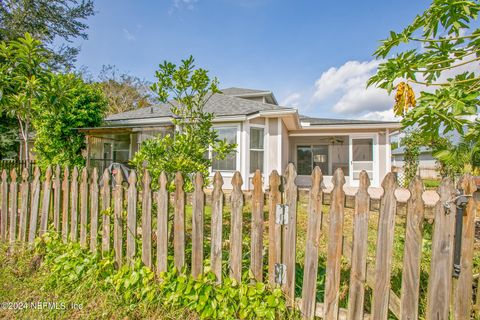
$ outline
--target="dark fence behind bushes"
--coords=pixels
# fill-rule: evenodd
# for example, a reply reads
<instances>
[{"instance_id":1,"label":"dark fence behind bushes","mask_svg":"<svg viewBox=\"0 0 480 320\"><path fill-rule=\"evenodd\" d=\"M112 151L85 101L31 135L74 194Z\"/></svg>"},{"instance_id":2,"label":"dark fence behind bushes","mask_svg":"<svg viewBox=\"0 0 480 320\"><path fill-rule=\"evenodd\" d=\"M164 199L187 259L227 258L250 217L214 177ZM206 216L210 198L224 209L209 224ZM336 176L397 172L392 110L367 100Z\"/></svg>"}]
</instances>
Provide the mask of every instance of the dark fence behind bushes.
<instances>
[{"instance_id":1,"label":"dark fence behind bushes","mask_svg":"<svg viewBox=\"0 0 480 320\"><path fill-rule=\"evenodd\" d=\"M32 176L33 176L35 164L35 161L15 160L0 160L0 172L4 170L8 171L9 173L12 169L16 169L17 172L22 172L24 168L28 168L30 178Z\"/></svg>"},{"instance_id":2,"label":"dark fence behind bushes","mask_svg":"<svg viewBox=\"0 0 480 320\"><path fill-rule=\"evenodd\" d=\"M195 277L204 272L204 260L208 255L212 271L221 283L223 273L241 282L242 270L249 269L256 281L282 287L289 305L300 309L304 317L310 319L315 315L327 319L387 319L389 312L400 319L415 319L419 318L420 270L422 255L432 256L428 279L426 319L470 319L474 305L472 294L474 241L475 201L471 196L476 189L471 176L464 176L463 188L468 200L462 217L463 227L461 234L455 234L456 192L452 180L444 179L438 190L440 201L435 205L431 248L423 246L424 204L422 198L423 186L420 178L415 179L410 188L411 197L407 202L401 292L398 296L391 288L391 273L397 210L395 192L397 181L392 173L387 175L382 184L384 192L380 200L374 260L367 261L368 226L370 213L369 177L362 171L353 214L345 208L344 175L340 169L335 172L328 210L323 205L322 173L318 167L312 173L312 186L309 190L303 276L301 294L296 295L297 227L298 190L295 183L296 171L291 163L282 177L274 170L268 177L268 193L263 190L261 173L257 171L253 179L254 188L250 198L251 219L244 219L244 207L248 204L241 189L244 180L237 171L233 177L229 203L224 203L223 179L220 173L215 173L207 217L203 177L198 173L194 180L195 189L191 197L191 233L186 228L186 195L183 189L183 179L180 173L175 176L173 197L167 192L167 178L163 173L158 180L159 190L152 191L150 174L144 171L142 181L137 181L137 174L132 170L127 185L119 173L112 188L109 175L106 171L101 178L95 168L90 176L86 170L63 168L47 169L43 179L36 168L32 180L26 167L19 176L16 167L8 173L2 171L0 187L0 234L2 240L15 244L23 242L32 243L36 237L51 229L60 233L65 241L76 241L93 252L114 250L116 263L120 266L139 256L145 264L158 273L167 270L167 257L173 252L174 268L186 269ZM325 234L328 241L324 254L326 268L323 301L316 301L320 238ZM342 255L349 267L348 306L340 308L340 290ZM459 279L452 278L455 237L462 237ZM346 237L344 223L348 214L353 221L352 242ZM248 266L242 264L247 237L250 251ZM228 271L222 270L223 250L228 250ZM367 289L372 295L372 302L365 298ZM186 254L186 246L192 249L191 256ZM230 239L223 239L226 227ZM228 205L230 215L223 214Z\"/></svg>"}]
</instances>

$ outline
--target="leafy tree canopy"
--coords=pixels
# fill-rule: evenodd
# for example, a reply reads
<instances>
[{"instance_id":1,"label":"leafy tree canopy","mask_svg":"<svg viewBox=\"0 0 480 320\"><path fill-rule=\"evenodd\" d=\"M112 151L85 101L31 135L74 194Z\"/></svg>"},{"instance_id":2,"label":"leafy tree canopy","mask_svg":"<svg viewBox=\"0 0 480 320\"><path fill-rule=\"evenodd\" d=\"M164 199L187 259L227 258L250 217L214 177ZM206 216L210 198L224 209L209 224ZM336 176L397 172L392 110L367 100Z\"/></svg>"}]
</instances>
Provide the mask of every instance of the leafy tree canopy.
<instances>
[{"instance_id":1,"label":"leafy tree canopy","mask_svg":"<svg viewBox=\"0 0 480 320\"><path fill-rule=\"evenodd\" d=\"M124 73L119 73L116 67L111 65L107 65L102 67L99 78L99 85L108 101L108 107L107 114L112 114L119 113L139 108L147 107L153 105L153 100L152 93L147 82L137 77Z\"/></svg>"},{"instance_id":2,"label":"leafy tree canopy","mask_svg":"<svg viewBox=\"0 0 480 320\"><path fill-rule=\"evenodd\" d=\"M18 125L15 119L10 117L7 117L5 113L1 113L0 116L0 159L11 159L15 158L17 154L16 150L18 150Z\"/></svg>"},{"instance_id":3,"label":"leafy tree canopy","mask_svg":"<svg viewBox=\"0 0 480 320\"><path fill-rule=\"evenodd\" d=\"M59 74L52 76L46 98L51 107L42 111L34 120L34 126L36 132L34 150L37 157L37 163L44 168L50 165L84 166L85 162L82 151L85 147L85 136L75 128L98 126L102 123L107 105L107 101L98 85L84 82L80 76L71 74Z\"/></svg>"},{"instance_id":4,"label":"leafy tree canopy","mask_svg":"<svg viewBox=\"0 0 480 320\"><path fill-rule=\"evenodd\" d=\"M0 111L9 116L17 119L25 149L25 160L29 161L29 141L31 130L31 122L43 108L47 108L50 106L44 103L45 97L52 73L50 71L46 63L48 60L48 52L45 50L40 41L33 38L27 33L24 38L0 43Z\"/></svg>"},{"instance_id":5,"label":"leafy tree canopy","mask_svg":"<svg viewBox=\"0 0 480 320\"><path fill-rule=\"evenodd\" d=\"M480 32L476 22L480 8L479 1L434 0L428 9L416 17L412 23L400 32L391 31L389 36L375 52L375 56L380 59L385 59L380 65L377 72L369 81L368 85L375 85L390 92L396 90L394 110L396 114L403 117L402 123L405 128L411 128L420 132L427 145L432 144L440 138L456 132L462 136L462 144L469 145L471 157L464 157L464 153L448 148L448 144L438 146L434 155L443 162L457 166L456 171L471 170L473 159L480 149L480 130L478 112L480 89Z\"/></svg>"},{"instance_id":6,"label":"leafy tree canopy","mask_svg":"<svg viewBox=\"0 0 480 320\"><path fill-rule=\"evenodd\" d=\"M201 172L205 178L205 184L209 183L208 178L209 170L214 159L223 159L235 150L236 145L228 143L224 140L220 140L212 125L213 113L205 112L204 108L211 96L219 91L217 86L218 82L216 78L210 79L207 69L195 68L193 56L183 61L179 66L169 62L163 62L156 73L157 82L152 85L152 90L157 93L160 102L169 104L173 115L174 135L158 136L154 139L146 140L135 155L132 164L136 166L140 173L145 166L149 171L155 183L163 170L172 179L174 174L178 171L183 173L185 180L185 191L192 191L192 180L194 172Z\"/></svg>"},{"instance_id":7,"label":"leafy tree canopy","mask_svg":"<svg viewBox=\"0 0 480 320\"><path fill-rule=\"evenodd\" d=\"M48 47L53 63L59 66L66 66L71 67L79 50L78 48L66 45L56 46L55 41L61 39L69 43L74 39L79 37L85 39L87 38L86 31L88 27L84 21L90 16L94 15L94 5L92 0L2 0L0 3L0 41L5 41L14 40L28 33L38 40L42 41Z\"/></svg>"}]
</instances>

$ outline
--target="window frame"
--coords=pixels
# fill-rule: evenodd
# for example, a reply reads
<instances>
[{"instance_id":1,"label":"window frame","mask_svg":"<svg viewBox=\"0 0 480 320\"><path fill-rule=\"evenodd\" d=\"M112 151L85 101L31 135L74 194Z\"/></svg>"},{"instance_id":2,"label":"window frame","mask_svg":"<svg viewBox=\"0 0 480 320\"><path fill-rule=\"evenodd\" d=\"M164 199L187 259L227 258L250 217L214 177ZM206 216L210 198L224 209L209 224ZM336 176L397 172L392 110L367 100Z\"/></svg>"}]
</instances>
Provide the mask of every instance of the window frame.
<instances>
[{"instance_id":1,"label":"window frame","mask_svg":"<svg viewBox=\"0 0 480 320\"><path fill-rule=\"evenodd\" d=\"M240 124L237 123L233 124L221 124L211 126L214 130L223 129L229 129L236 128L236 142L235 142L237 146L235 150L236 155L235 160L235 170L213 170L213 160L212 165L209 169L210 175L214 175L213 174L218 171L225 177L233 177L234 171L240 171L240 160L241 160L239 151L241 146L240 141L241 135ZM213 153L212 147L210 145L209 150L209 158L212 159Z\"/></svg>"},{"instance_id":2,"label":"window frame","mask_svg":"<svg viewBox=\"0 0 480 320\"><path fill-rule=\"evenodd\" d=\"M263 167L262 174L264 174L266 169L266 155L265 157L267 144L266 126L261 124L249 124L248 133L248 172L250 176L254 175L255 171L252 171L251 164L251 151L263 152ZM263 149L255 149L257 148L252 149L251 146L251 130L252 128L257 129L262 129L263 131Z\"/></svg>"}]
</instances>

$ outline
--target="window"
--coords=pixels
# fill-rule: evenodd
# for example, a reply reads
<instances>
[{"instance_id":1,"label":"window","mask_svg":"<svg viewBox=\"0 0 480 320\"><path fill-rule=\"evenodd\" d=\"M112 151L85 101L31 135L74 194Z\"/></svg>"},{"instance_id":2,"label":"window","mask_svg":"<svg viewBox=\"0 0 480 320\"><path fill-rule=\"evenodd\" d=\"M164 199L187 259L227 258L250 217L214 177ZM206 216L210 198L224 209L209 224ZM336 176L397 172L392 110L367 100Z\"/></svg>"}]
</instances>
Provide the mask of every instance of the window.
<instances>
[{"instance_id":1,"label":"window","mask_svg":"<svg viewBox=\"0 0 480 320\"><path fill-rule=\"evenodd\" d=\"M319 166L323 174L328 174L328 164L329 158L328 145L316 145L312 146L298 146L297 149L298 175L311 175L312 172L315 166Z\"/></svg>"},{"instance_id":2,"label":"window","mask_svg":"<svg viewBox=\"0 0 480 320\"><path fill-rule=\"evenodd\" d=\"M263 172L264 168L264 128L258 128L252 127L250 130L250 173L254 173L257 169Z\"/></svg>"},{"instance_id":3,"label":"window","mask_svg":"<svg viewBox=\"0 0 480 320\"><path fill-rule=\"evenodd\" d=\"M212 171L235 171L237 168L237 160L236 151L234 151L228 155L222 160L218 159L214 159L212 163ZM223 127L221 128L217 128L216 130L218 134L218 139L222 140L226 140L227 143L232 144L237 144L237 127ZM215 158L215 154L213 154L213 158Z\"/></svg>"}]
</instances>

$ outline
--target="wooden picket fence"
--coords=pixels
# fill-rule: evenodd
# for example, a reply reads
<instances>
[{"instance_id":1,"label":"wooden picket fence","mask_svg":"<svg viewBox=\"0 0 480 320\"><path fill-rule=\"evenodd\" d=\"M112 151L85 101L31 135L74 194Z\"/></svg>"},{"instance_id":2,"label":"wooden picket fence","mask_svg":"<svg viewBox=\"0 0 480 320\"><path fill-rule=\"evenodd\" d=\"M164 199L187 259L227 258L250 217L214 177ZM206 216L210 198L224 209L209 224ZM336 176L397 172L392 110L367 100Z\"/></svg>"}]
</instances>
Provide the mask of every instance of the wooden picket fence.
<instances>
[{"instance_id":1,"label":"wooden picket fence","mask_svg":"<svg viewBox=\"0 0 480 320\"><path fill-rule=\"evenodd\" d=\"M391 270L397 201L395 195L397 184L394 174L388 174L382 184L384 192L380 200L376 246L376 256L374 264L367 263L367 241L370 210L369 179L365 172L360 173L360 186L355 198L352 242L346 241L344 232L345 208L344 176L340 169L335 172L328 211L328 225L322 220L324 213L322 181L322 174L318 166L312 173L312 184L308 198L308 216L302 293L300 297L295 296L295 284L298 191L295 183L296 171L291 163L282 178L275 170L270 174L268 192L263 191L263 178L259 171L254 174L251 199L250 270L255 280L282 287L289 306L299 308L304 318L310 319L316 316L326 319L387 319L390 312L400 319L417 319L419 307L420 268L424 221L423 184L418 176L410 186L411 197L408 201L401 292L400 297L391 290ZM137 181L137 174L133 170L125 184L121 174L116 175L113 188L108 170L100 178L95 168L89 178L89 171L56 167L55 173L49 168L42 177L37 167L32 180L25 169L18 180L16 169L2 172L0 188L0 236L3 241L30 243L50 229L61 233L63 241L76 241L93 252L108 252L112 249L118 267L140 255L144 264L159 273L166 271L169 246L173 245L174 265L178 270L189 270L194 277L204 273L205 217L206 198L202 174L195 174L192 201L191 237L186 234L186 196L182 174L177 173L174 178L175 189L172 203L167 186L169 181L163 172L159 178L157 191L151 191L152 180L148 171L143 172L141 181ZM468 200L463 217L460 276L456 280L452 276L454 248L456 208L454 204L456 190L451 180L445 178L438 190L440 200L435 207L427 301L426 319L470 319L474 304L472 292L473 282L474 224L476 212L475 200L471 196L476 189L471 176L464 176L462 185ZM211 268L218 282L222 281L222 251L228 239L222 239L224 227L229 228L229 277L242 282L242 249L245 198L241 188L244 181L238 171L233 176L229 203L224 205L223 179L220 173L215 174L213 181L209 246ZM320 235L324 232L328 235L324 302L316 301ZM341 255L348 261L350 269L348 308L340 308ZM371 314L366 314L365 299L367 286L372 290ZM169 235L169 207L173 209L173 244ZM186 238L191 239L191 261L186 261ZM223 212L228 204L231 213L229 224L225 223ZM141 221L141 234L137 234L137 221ZM141 239L141 252L137 252L137 239ZM156 224L152 223L152 215L156 215ZM268 264L265 276L263 263ZM110 236L113 225L113 242ZM480 290L476 296L480 302ZM142 217L137 217L140 208ZM265 220L265 206L268 214Z\"/></svg>"}]
</instances>

